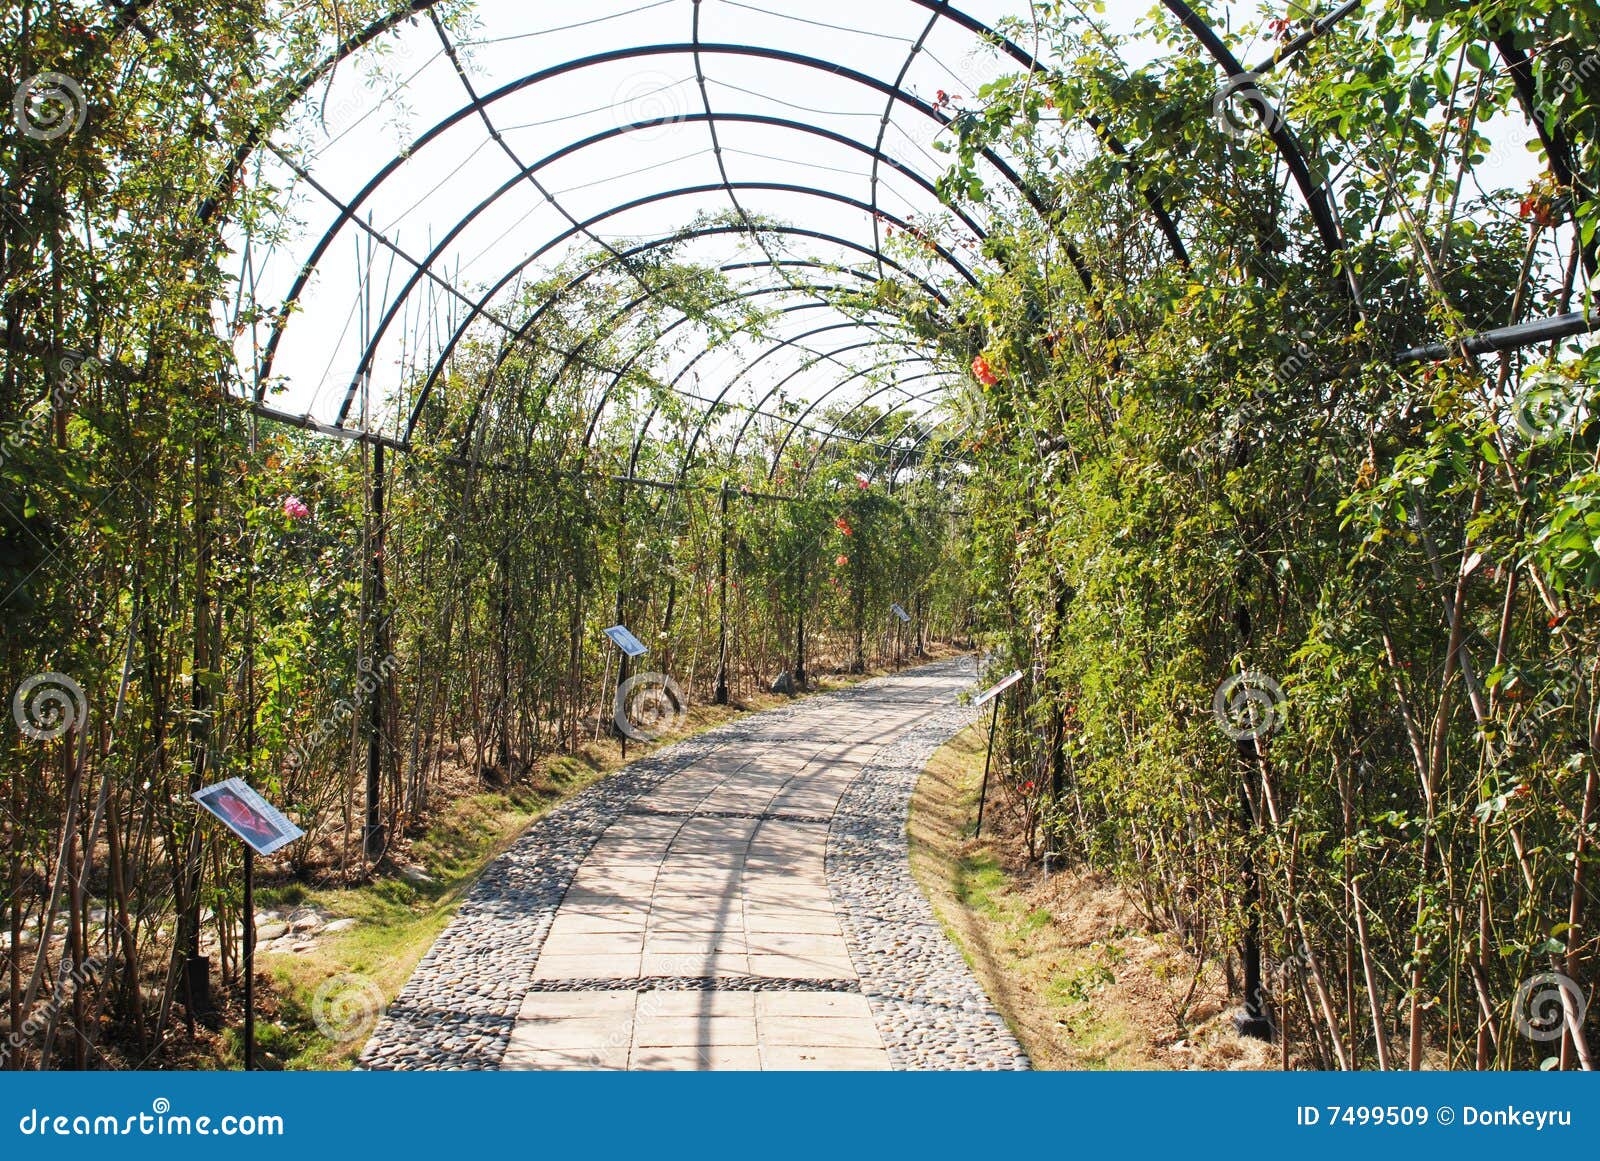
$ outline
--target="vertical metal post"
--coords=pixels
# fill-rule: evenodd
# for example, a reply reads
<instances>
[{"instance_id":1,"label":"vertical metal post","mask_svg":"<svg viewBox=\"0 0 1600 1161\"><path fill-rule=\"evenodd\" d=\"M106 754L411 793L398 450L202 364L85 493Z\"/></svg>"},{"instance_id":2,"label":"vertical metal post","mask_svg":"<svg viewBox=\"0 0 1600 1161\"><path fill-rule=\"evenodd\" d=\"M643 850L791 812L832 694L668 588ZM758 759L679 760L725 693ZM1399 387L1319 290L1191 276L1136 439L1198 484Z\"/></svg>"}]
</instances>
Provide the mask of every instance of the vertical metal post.
<instances>
[{"instance_id":1,"label":"vertical metal post","mask_svg":"<svg viewBox=\"0 0 1600 1161\"><path fill-rule=\"evenodd\" d=\"M715 705L728 705L730 700L727 679L728 647L727 643L728 525L729 490L725 481L721 487L719 509L720 513L719 610L718 666L713 699Z\"/></svg>"},{"instance_id":2,"label":"vertical metal post","mask_svg":"<svg viewBox=\"0 0 1600 1161\"><path fill-rule=\"evenodd\" d=\"M992 760L992 756L1001 698L995 697L986 752L984 771L980 793L980 800L974 837L980 836Z\"/></svg>"},{"instance_id":3,"label":"vertical metal post","mask_svg":"<svg viewBox=\"0 0 1600 1161\"><path fill-rule=\"evenodd\" d=\"M1256 828L1256 818L1245 779L1255 770L1255 738L1239 741L1239 752L1241 761L1240 808L1247 843L1241 866L1246 927L1241 948L1244 992L1244 1007L1234 1020L1239 1035L1270 1042L1274 1036L1272 1022L1266 1011L1262 982L1261 949L1260 882L1248 844L1253 841Z\"/></svg>"},{"instance_id":4,"label":"vertical metal post","mask_svg":"<svg viewBox=\"0 0 1600 1161\"><path fill-rule=\"evenodd\" d=\"M209 763L213 716L211 689L213 611L210 597L212 553L212 489L216 479L211 461L209 441L202 436L196 441L194 457L195 568L189 735L191 762L189 785L191 795L203 786ZM186 1018L192 1036L196 1017L210 1018L215 1012L210 991L210 959L200 953L201 895L203 876L201 837L197 827L189 841L183 873L183 911L178 925L184 948L184 991Z\"/></svg>"},{"instance_id":5,"label":"vertical metal post","mask_svg":"<svg viewBox=\"0 0 1600 1161\"><path fill-rule=\"evenodd\" d=\"M385 844L385 829L381 821L380 805L382 744L384 724L384 682L378 668L387 669L387 619L385 574L385 449L383 443L374 441L372 496L372 515L375 530L371 542L371 598L368 612L371 620L371 641L367 674L358 675L358 680L371 679L372 688L368 694L367 711L367 752L365 822L363 833L363 848L367 860L375 861L381 857Z\"/></svg>"},{"instance_id":6,"label":"vertical metal post","mask_svg":"<svg viewBox=\"0 0 1600 1161\"><path fill-rule=\"evenodd\" d=\"M628 678L631 659L624 650L618 668L618 681L613 703L619 719L614 723L620 738L621 760L626 763L628 736L626 730L621 726L626 717L626 707L621 705L622 689Z\"/></svg>"},{"instance_id":7,"label":"vertical metal post","mask_svg":"<svg viewBox=\"0 0 1600 1161\"><path fill-rule=\"evenodd\" d=\"M244 847L243 961L244 981L244 1071L255 1070L254 954L256 937L253 890L254 852L247 843Z\"/></svg>"}]
</instances>

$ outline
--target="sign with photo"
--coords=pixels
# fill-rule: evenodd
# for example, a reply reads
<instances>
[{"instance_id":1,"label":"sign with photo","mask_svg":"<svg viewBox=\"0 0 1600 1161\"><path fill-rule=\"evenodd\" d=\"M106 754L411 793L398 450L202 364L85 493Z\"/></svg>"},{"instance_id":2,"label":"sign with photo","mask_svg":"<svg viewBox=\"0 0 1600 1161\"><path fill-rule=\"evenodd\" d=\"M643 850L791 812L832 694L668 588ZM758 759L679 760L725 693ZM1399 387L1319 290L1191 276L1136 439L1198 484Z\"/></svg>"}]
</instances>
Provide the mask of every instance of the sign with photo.
<instances>
[{"instance_id":1,"label":"sign with photo","mask_svg":"<svg viewBox=\"0 0 1600 1161\"><path fill-rule=\"evenodd\" d=\"M269 855L302 837L304 833L241 778L231 778L195 792L192 796L198 804L212 814L261 856Z\"/></svg>"},{"instance_id":2,"label":"sign with photo","mask_svg":"<svg viewBox=\"0 0 1600 1161\"><path fill-rule=\"evenodd\" d=\"M628 628L619 624L603 631L624 654L630 658L645 655L649 650Z\"/></svg>"}]
</instances>

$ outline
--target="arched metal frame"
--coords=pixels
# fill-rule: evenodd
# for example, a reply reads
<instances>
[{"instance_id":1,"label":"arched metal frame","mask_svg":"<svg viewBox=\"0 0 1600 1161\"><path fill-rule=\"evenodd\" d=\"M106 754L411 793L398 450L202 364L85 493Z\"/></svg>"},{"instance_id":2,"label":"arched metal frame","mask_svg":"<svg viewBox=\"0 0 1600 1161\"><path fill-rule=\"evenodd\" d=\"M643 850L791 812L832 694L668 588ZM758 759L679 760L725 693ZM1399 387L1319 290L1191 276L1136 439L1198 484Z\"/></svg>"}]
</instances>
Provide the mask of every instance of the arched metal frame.
<instances>
[{"instance_id":1,"label":"arched metal frame","mask_svg":"<svg viewBox=\"0 0 1600 1161\"><path fill-rule=\"evenodd\" d=\"M817 293L846 292L849 288L841 284L822 284L812 282L796 285L789 284L759 287L745 291L712 305L715 310L734 302L767 295L803 292ZM642 346L618 371L603 393L587 427L584 442L585 448L590 444L602 413L619 383L648 352ZM833 304L821 300L784 308L783 314L806 309L839 309ZM695 321L684 315L658 332L654 340L657 344L679 327ZM694 364L714 348L707 346L670 382L674 387ZM871 275L846 268L839 272L871 282ZM797 262L791 260L783 265L804 266L827 270L821 263ZM726 264L718 270L723 273L751 265L747 263ZM764 399L751 412L752 417L758 413Z\"/></svg>"},{"instance_id":2,"label":"arched metal frame","mask_svg":"<svg viewBox=\"0 0 1600 1161\"><path fill-rule=\"evenodd\" d=\"M536 162L524 166L456 222L425 257L416 263L416 269L395 296L395 302L377 325L359 363L369 369L374 351L393 323L403 303L457 237L507 193L538 171L591 147L633 133L669 125L699 122L753 124L808 134L873 156L875 163L886 162L930 195L938 198L937 188L925 176L843 134L787 119L761 114L712 113L653 119L607 129L550 153ZM399 158L383 174L374 177L354 200L339 205L340 213L314 247L286 299L279 323L274 327L264 355L259 377L268 378L290 309L298 301L310 279L342 227L353 220L361 205L400 164ZM963 211L953 210L954 215L980 239L988 235Z\"/></svg>"},{"instance_id":3,"label":"arched metal frame","mask_svg":"<svg viewBox=\"0 0 1600 1161\"><path fill-rule=\"evenodd\" d=\"M709 237L744 234L743 227L726 225L701 228L639 244L614 257L608 256L574 276L544 303L523 323L516 327L505 326L513 341L523 341L526 335L565 294L617 263L653 250L687 241ZM765 227L767 233L791 237L807 238L856 252L869 258L876 256L873 250L849 239L823 232L788 226ZM458 328L446 349L442 351L413 411L405 436L409 442L426 400L454 348L465 336L465 328ZM949 306L949 300L940 290L891 259L881 258L884 262L906 275L934 302L941 306ZM774 264L770 262L726 264L722 269L728 271L749 267L761 268ZM476 425L476 409L468 427L469 438ZM781 265L791 265L794 260L788 260ZM613 387L623 374L619 372ZM497 365L503 361L504 349Z\"/></svg>"},{"instance_id":4,"label":"arched metal frame","mask_svg":"<svg viewBox=\"0 0 1600 1161\"><path fill-rule=\"evenodd\" d=\"M828 445L843 434L846 423L875 399L890 390L900 390L907 398L882 413L863 430L848 437L866 441L875 429L885 423L902 408L942 393L947 387L941 387L915 396L906 390L906 385L941 376L942 372L932 372L927 374L899 379L876 390L858 400L839 416L830 432L819 442L807 464L805 475L812 476Z\"/></svg>"},{"instance_id":5,"label":"arched metal frame","mask_svg":"<svg viewBox=\"0 0 1600 1161\"><path fill-rule=\"evenodd\" d=\"M266 147L269 130L331 69L403 22L426 12L469 94L469 103L418 139L407 155L464 119L477 115L520 171L451 228L449 235L421 262L405 257L417 268L365 348L333 430L342 434L356 390L370 371L377 345L418 282L437 276L431 268L450 243L498 198L548 165L606 140L671 121L704 124L709 130L722 182L659 192L579 221L550 197L550 203L570 221L570 228L539 247L474 304L469 322L484 316L493 297L539 256L581 233L593 238L592 227L611 216L674 197L718 191L726 193L743 223L751 222L737 195L742 190L762 190L829 198L870 214L874 244L867 248L843 239L797 229L763 227L754 240L765 250L761 233L808 236L861 250L884 272L890 267L909 274L884 254L881 224L893 220L878 207L878 192L884 163L927 193L938 193L927 177L884 153L887 111L872 144L786 118L718 112L711 107L701 60L721 53L817 69L884 94L889 112L902 103L946 128L955 120L910 94L904 87L912 63L942 20L991 43L1029 72L1046 66L1010 39L943 0L910 0L931 14L892 83L806 54L748 45L706 43L699 34L700 0L695 0L691 42L636 46L574 59L518 79L480 97L461 70L451 38L433 13L434 0L414 0L347 38L318 66L282 88L262 128L241 143L224 185L232 182L254 152ZM549 78L600 64L673 54L692 56L705 109L702 113L614 127L569 144L531 165L523 165L496 132L487 112L496 100ZM870 202L864 203L809 186L728 180L717 126L742 122L810 134L856 150L871 158ZM1281 118L1269 117L1263 126L1306 205L1323 245L1336 261L1347 247L1328 182L1316 181L1294 133ZM1360 7L1358 0L1348 0L1253 70L1246 70L1214 27L1185 0L1163 0L1163 4L1229 78L1277 66ZM1183 240L1159 194L1138 179L1138 160L1103 122L1091 115L1085 120L1105 148L1122 160L1129 179L1180 263L1188 263ZM332 240L346 225L357 224L360 204L404 163L397 156L347 205L302 173L339 211L302 270L285 305L292 308ZM1525 112L1533 99L1526 60L1508 35L1496 44L1513 77ZM398 446L408 446L429 394L464 332L464 325L433 365ZM988 151L984 157L1048 224L1051 210L1005 160ZM1557 126L1554 136L1536 115L1533 119L1555 170L1569 164L1569 149ZM529 321L514 328L495 320L509 335L495 368L557 298L579 284L573 281L556 293ZM290 310L284 310L272 330L258 383L265 384ZM611 392L640 357L636 354L618 373L603 396L584 439L587 446ZM1070 261L1092 296L1096 293L1089 271L1069 239L1063 238ZM936 254L970 284L977 280L960 259L941 246ZM136 24L140 4L126 5L115 23L118 33ZM670 245L718 231L688 231L658 240L654 245ZM1344 271L1354 305L1361 307L1361 290L1351 270ZM582 277L627 260L626 256L613 250L612 256ZM740 440L773 391L757 403L739 433ZM968 215L956 217L980 240L984 232ZM1581 247L1586 269L1594 270L1594 245ZM749 264L779 270L785 265L768 252L768 262ZM726 387L702 420L701 431L728 392ZM918 280L938 303L948 301L923 280ZM210 218L215 204L208 200L199 213ZM753 364L741 368L736 378L747 376ZM864 319L854 325L872 329Z\"/></svg>"},{"instance_id":6,"label":"arched metal frame","mask_svg":"<svg viewBox=\"0 0 1600 1161\"><path fill-rule=\"evenodd\" d=\"M946 128L953 120L925 102L874 77L811 56L756 46L693 43L638 46L596 54L557 65L507 83L484 97L472 92L471 102L418 136L405 154L394 157L347 203L323 191L340 211L314 247L284 305L267 350L265 374L270 374L271 363L284 323L319 262L342 228L356 220L361 206L411 158L450 129L473 116L488 119L488 107L495 102L543 82L584 68L663 55L723 54L769 60L812 69L881 92ZM540 169L593 144L653 124L630 126L570 145L533 165L518 165L519 173L487 200L492 201ZM1005 161L988 149L982 156L1044 216L1048 216L1044 204ZM361 369L370 369L371 350L363 352ZM481 205L462 224L468 224L485 208ZM714 125L715 115L699 118ZM363 372L359 369L354 378L358 383ZM664 119L675 124L683 119ZM909 174L909 167L896 166Z\"/></svg>"},{"instance_id":7,"label":"arched metal frame","mask_svg":"<svg viewBox=\"0 0 1600 1161\"><path fill-rule=\"evenodd\" d=\"M803 282L797 285L760 286L744 290L711 305L713 310L762 297L778 294L822 294L847 292L850 288L841 283ZM589 445L602 415L616 386L650 352L642 345L624 364L602 394L586 428L584 447ZM775 313L782 315L808 310L840 308L829 302L819 299L782 308ZM642 305L643 299L635 299L608 318L601 328L607 328ZM683 316L656 333L652 342L659 343L673 330L694 321L690 316ZM847 272L864 278L868 276L858 271ZM547 381L547 392L552 384Z\"/></svg>"},{"instance_id":8,"label":"arched metal frame","mask_svg":"<svg viewBox=\"0 0 1600 1161\"><path fill-rule=\"evenodd\" d=\"M691 45L653 45L592 55L581 60L569 61L505 85L483 98L467 86L471 103L428 131L414 143L411 152L458 122L476 113L494 131L487 117L487 106L502 96L549 77L599 63L669 53L681 53L687 47L694 57L698 82L704 87L704 75L699 63L704 54L726 53L759 57L825 70L830 74L878 89L885 94L890 108L901 102L945 126L953 120L905 91L902 86L910 63L903 67L894 84L805 55L747 46L704 43L699 36L697 0L695 35ZM449 237L434 248L434 252L417 265L406 290L398 297L361 357L361 363L347 393L336 427L345 424L356 390L370 371L373 349L413 286L431 271L432 261L488 204L534 170L588 146L657 122L640 122L630 126L617 127L568 146L531 166L519 166L519 174L452 228ZM870 155L874 161L871 176L872 202L868 208L873 223L875 260L883 262L880 226L889 217L876 207L881 165L885 162L928 192L937 192L930 181L883 153L882 144L887 122L885 117L880 123L877 140L871 147L844 136L791 122L783 127L815 133ZM981 22L971 18L943 0L915 0L931 13L929 24L912 49L912 56L919 50L933 27L943 18L977 35L1003 46L1004 50L1027 68L1038 67L1031 56ZM340 212L307 261L286 305L292 307L318 261L338 231L355 219L360 205L380 183L403 162L397 157L352 201L338 206ZM417 2L347 39L322 67L305 76L299 90L304 91L333 65L418 12L428 10L432 19L431 4ZM707 123L715 140L717 122L762 120L776 128L783 119L715 113L708 105L704 113L674 120L692 120ZM1011 184L1018 188L1042 216L1048 218L1047 208L1004 161L989 153L987 158ZM1182 244L1164 209L1144 191L1172 245L1175 253L1182 259ZM269 340L267 355L259 378L263 383L270 374L271 362L282 334L281 320ZM1122 156L1128 153L1098 122L1093 124L1098 136ZM1069 257L1089 286L1086 267L1069 243ZM460 72L453 49L442 27L435 22L450 58ZM426 387L408 425L407 442L426 397ZM981 239L982 231L963 214L964 223ZM437 378L444 356L429 377L429 388ZM961 262L945 251L939 255L959 267ZM731 193L739 187L724 180L723 191ZM595 218L573 228L577 230L594 225ZM280 320L288 318L288 309L280 313ZM474 308L474 318L482 314L481 309ZM291 103L286 93L283 108Z\"/></svg>"}]
</instances>

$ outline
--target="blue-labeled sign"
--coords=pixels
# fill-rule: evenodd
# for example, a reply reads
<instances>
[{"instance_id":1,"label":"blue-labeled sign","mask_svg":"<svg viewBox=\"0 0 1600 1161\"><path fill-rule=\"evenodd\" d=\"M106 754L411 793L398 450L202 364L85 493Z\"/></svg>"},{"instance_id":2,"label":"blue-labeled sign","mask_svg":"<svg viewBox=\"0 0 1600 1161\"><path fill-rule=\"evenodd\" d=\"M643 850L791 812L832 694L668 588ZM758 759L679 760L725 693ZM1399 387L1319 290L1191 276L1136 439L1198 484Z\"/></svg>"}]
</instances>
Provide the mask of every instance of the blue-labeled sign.
<instances>
[{"instance_id":1,"label":"blue-labeled sign","mask_svg":"<svg viewBox=\"0 0 1600 1161\"><path fill-rule=\"evenodd\" d=\"M604 632L621 651L630 658L642 656L650 651L627 627L620 625L605 628Z\"/></svg>"},{"instance_id":2,"label":"blue-labeled sign","mask_svg":"<svg viewBox=\"0 0 1600 1161\"><path fill-rule=\"evenodd\" d=\"M257 853L266 856L303 837L304 833L243 780L236 776L193 793L195 801L218 819Z\"/></svg>"},{"instance_id":3,"label":"blue-labeled sign","mask_svg":"<svg viewBox=\"0 0 1600 1161\"><path fill-rule=\"evenodd\" d=\"M979 706L985 704L1021 680L1023 672L1019 670L1014 672L987 690L974 701L972 705Z\"/></svg>"},{"instance_id":4,"label":"blue-labeled sign","mask_svg":"<svg viewBox=\"0 0 1600 1161\"><path fill-rule=\"evenodd\" d=\"M898 603L894 603L891 607L892 613L902 622L909 623L912 619L906 610Z\"/></svg>"}]
</instances>

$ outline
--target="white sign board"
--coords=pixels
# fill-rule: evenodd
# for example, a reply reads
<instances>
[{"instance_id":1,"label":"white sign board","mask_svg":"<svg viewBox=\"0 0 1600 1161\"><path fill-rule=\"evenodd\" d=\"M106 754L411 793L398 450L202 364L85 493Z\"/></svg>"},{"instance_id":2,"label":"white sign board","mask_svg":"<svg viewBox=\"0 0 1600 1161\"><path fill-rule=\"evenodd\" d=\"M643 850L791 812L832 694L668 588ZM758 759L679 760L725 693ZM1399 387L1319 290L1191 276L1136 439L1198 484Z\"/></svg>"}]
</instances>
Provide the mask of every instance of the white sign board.
<instances>
[{"instance_id":1,"label":"white sign board","mask_svg":"<svg viewBox=\"0 0 1600 1161\"><path fill-rule=\"evenodd\" d=\"M624 654L631 658L645 655L649 651L626 626L616 625L603 631Z\"/></svg>"},{"instance_id":2,"label":"white sign board","mask_svg":"<svg viewBox=\"0 0 1600 1161\"><path fill-rule=\"evenodd\" d=\"M899 603L894 603L891 607L892 612L901 622L908 623L913 619Z\"/></svg>"},{"instance_id":3,"label":"white sign board","mask_svg":"<svg viewBox=\"0 0 1600 1161\"><path fill-rule=\"evenodd\" d=\"M231 778L193 793L193 797L198 804L217 818L257 853L266 856L304 836L303 832L240 778Z\"/></svg>"},{"instance_id":4,"label":"white sign board","mask_svg":"<svg viewBox=\"0 0 1600 1161\"><path fill-rule=\"evenodd\" d=\"M1022 679L1024 673L1019 670L1011 674L980 695L973 703L976 706L981 706L999 695Z\"/></svg>"}]
</instances>

